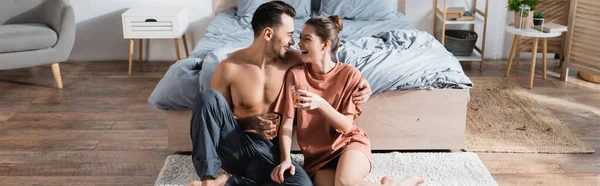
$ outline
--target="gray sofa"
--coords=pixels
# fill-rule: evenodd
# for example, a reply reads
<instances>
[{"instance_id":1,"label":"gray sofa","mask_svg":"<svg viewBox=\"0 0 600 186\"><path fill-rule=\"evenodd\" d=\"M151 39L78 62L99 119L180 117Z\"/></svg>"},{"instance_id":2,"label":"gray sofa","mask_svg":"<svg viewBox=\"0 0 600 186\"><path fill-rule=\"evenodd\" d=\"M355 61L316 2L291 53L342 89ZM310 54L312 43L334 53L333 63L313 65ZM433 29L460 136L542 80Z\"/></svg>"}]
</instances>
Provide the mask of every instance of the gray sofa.
<instances>
[{"instance_id":1,"label":"gray sofa","mask_svg":"<svg viewBox=\"0 0 600 186\"><path fill-rule=\"evenodd\" d=\"M62 82L58 63L66 61L72 49L75 37L75 22L73 9L66 0L0 0L0 70L12 69L29 67L41 65L51 64L54 77L58 88L62 89Z\"/></svg>"}]
</instances>

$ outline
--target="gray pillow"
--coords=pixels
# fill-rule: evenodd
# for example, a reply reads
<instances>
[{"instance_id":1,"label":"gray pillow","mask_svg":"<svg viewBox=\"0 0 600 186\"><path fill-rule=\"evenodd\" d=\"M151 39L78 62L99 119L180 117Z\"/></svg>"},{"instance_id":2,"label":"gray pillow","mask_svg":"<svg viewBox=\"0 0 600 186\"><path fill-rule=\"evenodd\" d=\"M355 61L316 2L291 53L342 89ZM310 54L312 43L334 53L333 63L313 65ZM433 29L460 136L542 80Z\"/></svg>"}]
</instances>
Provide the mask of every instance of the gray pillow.
<instances>
[{"instance_id":1,"label":"gray pillow","mask_svg":"<svg viewBox=\"0 0 600 186\"><path fill-rule=\"evenodd\" d=\"M311 0L280 0L294 7L296 14L294 18L298 19L299 18L303 18L311 16Z\"/></svg>"},{"instance_id":2,"label":"gray pillow","mask_svg":"<svg viewBox=\"0 0 600 186\"><path fill-rule=\"evenodd\" d=\"M387 20L391 19L395 17L397 11L398 1L396 0L321 0L321 5L319 9L319 15L323 16L338 15L345 19L370 21Z\"/></svg>"},{"instance_id":3,"label":"gray pillow","mask_svg":"<svg viewBox=\"0 0 600 186\"><path fill-rule=\"evenodd\" d=\"M251 18L256 10L260 5L265 3L269 1L267 0L237 0L237 14L235 14L239 17L246 17Z\"/></svg>"},{"instance_id":4,"label":"gray pillow","mask_svg":"<svg viewBox=\"0 0 600 186\"><path fill-rule=\"evenodd\" d=\"M244 18L251 18L258 7L263 4L271 0L237 0L237 16ZM296 16L293 18L302 18L310 16L311 12L311 0L280 0L292 6L296 11Z\"/></svg>"},{"instance_id":5,"label":"gray pillow","mask_svg":"<svg viewBox=\"0 0 600 186\"><path fill-rule=\"evenodd\" d=\"M192 107L195 96L201 91L199 78L200 74L199 73L201 65L199 58L189 58L187 59L181 60L171 66L167 72L157 85L150 96L147 101L148 104L158 109L164 110L168 110L191 109Z\"/></svg>"}]
</instances>

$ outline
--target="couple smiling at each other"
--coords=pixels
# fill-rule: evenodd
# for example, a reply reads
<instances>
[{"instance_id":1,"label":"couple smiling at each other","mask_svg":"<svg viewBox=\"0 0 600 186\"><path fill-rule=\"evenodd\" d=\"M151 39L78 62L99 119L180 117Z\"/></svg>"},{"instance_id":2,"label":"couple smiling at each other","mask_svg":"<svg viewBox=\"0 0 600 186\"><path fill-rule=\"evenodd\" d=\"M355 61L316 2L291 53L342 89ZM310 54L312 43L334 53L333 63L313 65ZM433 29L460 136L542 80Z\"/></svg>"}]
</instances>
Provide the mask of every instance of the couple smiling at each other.
<instances>
[{"instance_id":1,"label":"couple smiling at each other","mask_svg":"<svg viewBox=\"0 0 600 186\"><path fill-rule=\"evenodd\" d=\"M385 176L380 183L370 183L363 180L371 170L371 147L367 136L354 122L361 112L359 105L365 102L371 94L370 88L357 69L344 63L331 61L331 56L335 54L340 44L339 32L343 29L340 16L313 17L306 21L298 44L302 52L290 50L289 46L296 44L293 38L295 9L282 1L272 1L261 5L254 13L251 23L254 34L254 40L251 46L232 53L216 67L211 80L211 89L203 91L195 98L191 123L192 149L192 158L197 174L203 180L190 183L192 185L339 185L418 185L424 181L420 178L410 177L398 181ZM291 160L290 153L294 120L297 125L297 140L305 159L303 168ZM276 113L280 115L281 126L260 116L269 113ZM217 171L222 168L233 176L217 175ZM278 139L271 141L278 133Z\"/></svg>"}]
</instances>

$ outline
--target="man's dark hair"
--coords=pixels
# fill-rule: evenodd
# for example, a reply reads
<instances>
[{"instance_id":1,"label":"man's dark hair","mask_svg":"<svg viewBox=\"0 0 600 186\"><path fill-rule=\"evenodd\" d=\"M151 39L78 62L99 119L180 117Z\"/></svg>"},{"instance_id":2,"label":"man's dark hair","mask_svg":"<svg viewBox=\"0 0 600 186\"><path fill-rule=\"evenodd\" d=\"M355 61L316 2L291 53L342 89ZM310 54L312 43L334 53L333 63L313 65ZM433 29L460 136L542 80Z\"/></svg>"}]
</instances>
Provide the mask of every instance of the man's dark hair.
<instances>
[{"instance_id":1,"label":"man's dark hair","mask_svg":"<svg viewBox=\"0 0 600 186\"><path fill-rule=\"evenodd\" d=\"M251 25L254 32L254 37L258 36L263 29L267 27L276 27L280 25L282 20L281 19L281 15L286 14L293 18L296 14L295 10L292 6L281 1L270 1L259 6L255 12L254 11L253 17L251 21Z\"/></svg>"}]
</instances>

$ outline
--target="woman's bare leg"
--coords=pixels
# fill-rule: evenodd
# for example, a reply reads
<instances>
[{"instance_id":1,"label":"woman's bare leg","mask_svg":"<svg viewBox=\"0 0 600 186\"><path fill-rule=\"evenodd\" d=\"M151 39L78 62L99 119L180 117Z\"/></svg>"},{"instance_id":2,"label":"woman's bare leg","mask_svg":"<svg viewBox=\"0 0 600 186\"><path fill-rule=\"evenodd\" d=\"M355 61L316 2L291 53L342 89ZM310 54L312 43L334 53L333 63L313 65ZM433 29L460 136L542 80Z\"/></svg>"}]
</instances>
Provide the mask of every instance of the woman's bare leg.
<instances>
[{"instance_id":1,"label":"woman's bare leg","mask_svg":"<svg viewBox=\"0 0 600 186\"><path fill-rule=\"evenodd\" d=\"M366 186L389 185L398 186L415 186L420 184L424 181L420 178L414 177L410 177L400 181L396 181L388 177L384 177L381 181L381 184L364 181L364 179L368 174L370 169L370 165L369 161L365 155L361 151L355 150L350 150L343 153L340 158L335 173L335 186L347 186L351 185Z\"/></svg>"},{"instance_id":2,"label":"woman's bare leg","mask_svg":"<svg viewBox=\"0 0 600 186\"><path fill-rule=\"evenodd\" d=\"M334 169L321 169L315 173L314 182L315 185L318 186L334 186L335 182L335 177L336 173Z\"/></svg>"},{"instance_id":3,"label":"woman's bare leg","mask_svg":"<svg viewBox=\"0 0 600 186\"><path fill-rule=\"evenodd\" d=\"M343 153L339 159L337 166L335 178L335 186L360 185L380 185L363 181L364 177L366 177L370 169L370 165L369 161L365 155L361 151L355 150L348 150Z\"/></svg>"}]
</instances>

